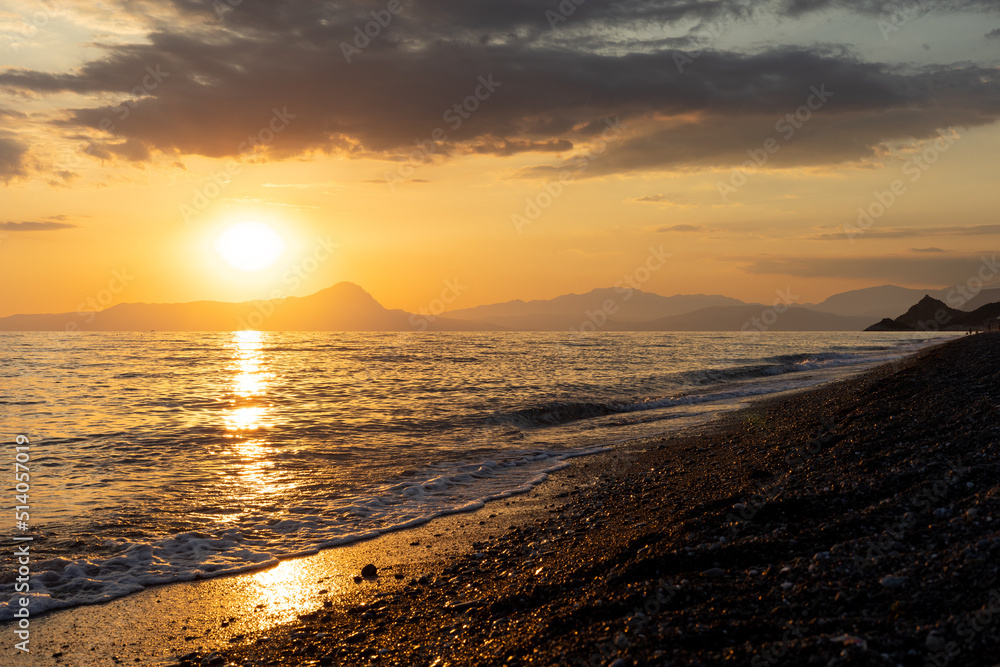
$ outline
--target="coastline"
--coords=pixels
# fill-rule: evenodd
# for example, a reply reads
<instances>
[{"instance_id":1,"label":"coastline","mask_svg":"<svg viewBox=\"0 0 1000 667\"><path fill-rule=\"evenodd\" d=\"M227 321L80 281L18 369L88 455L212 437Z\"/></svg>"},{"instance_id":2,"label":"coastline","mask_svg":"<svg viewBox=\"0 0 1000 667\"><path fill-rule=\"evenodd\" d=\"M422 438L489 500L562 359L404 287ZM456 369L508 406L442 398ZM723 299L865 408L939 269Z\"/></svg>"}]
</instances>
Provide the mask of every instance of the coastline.
<instances>
[{"instance_id":1,"label":"coastline","mask_svg":"<svg viewBox=\"0 0 1000 667\"><path fill-rule=\"evenodd\" d=\"M882 607L890 595L924 590L903 563L916 547L903 538L885 545L882 528L915 539L959 519L1000 545L985 505L977 517L954 510L925 524L904 519L905 492L896 477L888 485L868 479L883 469L869 459L883 457L863 432L880 422L872 414L896 409L892 417L909 423L914 445L931 432L926 413L907 411L902 375L949 370L971 399L993 402L1000 390L973 377L977 370L955 363L954 347L1000 347L1000 336L980 335L947 343L848 380L799 393L759 400L687 435L637 443L578 460L526 494L491 503L473 513L445 516L422 526L289 561L256 573L153 588L111 603L51 614L32 624L43 643L29 664L105 664L116 654L120 663L194 665L221 649L235 664L434 664L614 664L751 664L828 664L831 659L866 660L889 650L895 662L862 664L923 664L934 648L948 649L948 633L932 634L926 617L898 648L864 629L873 622L884 633ZM943 479L947 493L929 498L956 505L959 495L997 489L983 481L994 462L968 464L958 452L945 451L952 458L922 465L932 492ZM953 664L981 664L975 640L961 649ZM991 580L990 542L978 564L977 585ZM379 578L353 582L365 562L379 566ZM860 591L868 593L874 577L873 609L851 604ZM970 585L962 600L980 610L993 598L979 599ZM897 623L906 620L903 600L893 598ZM276 595L247 607L267 592L290 591L291 601ZM907 485L920 487L922 473L907 472ZM975 636L981 642L997 638L988 626ZM156 645L147 651L128 646L131 640ZM997 353L979 374L1000 366ZM165 656L198 653L180 663ZM881 387L883 392L870 401L864 392ZM933 393L935 383L910 382ZM842 620L831 610L858 612ZM843 512L865 518L838 520ZM890 446L899 455L905 441ZM198 619L183 616L199 608Z\"/></svg>"}]
</instances>

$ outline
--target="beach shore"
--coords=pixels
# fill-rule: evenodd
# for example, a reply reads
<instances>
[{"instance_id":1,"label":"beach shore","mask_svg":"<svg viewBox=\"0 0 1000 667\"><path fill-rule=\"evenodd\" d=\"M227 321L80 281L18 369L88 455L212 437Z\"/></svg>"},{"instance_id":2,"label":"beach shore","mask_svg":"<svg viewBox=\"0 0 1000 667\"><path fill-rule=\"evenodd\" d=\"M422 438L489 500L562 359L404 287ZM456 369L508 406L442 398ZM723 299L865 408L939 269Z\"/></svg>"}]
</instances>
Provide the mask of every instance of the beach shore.
<instances>
[{"instance_id":1,"label":"beach shore","mask_svg":"<svg viewBox=\"0 0 1000 667\"><path fill-rule=\"evenodd\" d=\"M33 664L119 664L222 665L679 665L1000 665L1000 542L998 454L1000 450L1000 334L981 334L958 339L847 381L786 397L756 402L690 434L637 443L577 461L525 496L486 505L478 512L441 518L425 526L291 561L257 574L156 588L104 605L39 619L39 637L68 632ZM88 651L78 646L105 619L148 624L148 630L111 632L120 649L116 655L104 643ZM354 580L369 561L379 569L378 576ZM154 648L129 648L125 636ZM72 658L90 653L93 663Z\"/></svg>"}]
</instances>

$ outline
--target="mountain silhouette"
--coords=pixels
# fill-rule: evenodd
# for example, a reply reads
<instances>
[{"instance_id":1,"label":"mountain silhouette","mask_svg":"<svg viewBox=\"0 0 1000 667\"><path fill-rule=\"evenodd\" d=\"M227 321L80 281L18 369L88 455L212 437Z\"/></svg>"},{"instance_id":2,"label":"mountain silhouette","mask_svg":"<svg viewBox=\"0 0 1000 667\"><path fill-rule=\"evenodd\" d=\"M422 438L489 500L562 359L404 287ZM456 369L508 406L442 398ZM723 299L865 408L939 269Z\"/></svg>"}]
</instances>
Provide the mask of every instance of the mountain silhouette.
<instances>
[{"instance_id":1,"label":"mountain silhouette","mask_svg":"<svg viewBox=\"0 0 1000 667\"><path fill-rule=\"evenodd\" d=\"M956 309L926 294L922 299L903 314L895 319L886 318L864 330L869 331L956 331L985 329L991 325L995 327L1000 313L1000 303L992 303L983 305L971 312Z\"/></svg>"},{"instance_id":2,"label":"mountain silhouette","mask_svg":"<svg viewBox=\"0 0 1000 667\"><path fill-rule=\"evenodd\" d=\"M711 306L744 306L746 302L720 295L678 295L667 297L633 288L616 287L595 289L583 294L568 294L545 300L517 300L445 312L448 318L489 323L503 329L545 331L570 330L595 319L607 318L616 322L640 323L692 312Z\"/></svg>"},{"instance_id":3,"label":"mountain silhouette","mask_svg":"<svg viewBox=\"0 0 1000 667\"><path fill-rule=\"evenodd\" d=\"M572 331L861 331L873 318L863 314L865 293L879 303L894 303L905 288L885 286L836 295L819 304L808 307L793 305L778 310L719 295L679 295L666 297L636 289L606 288L544 300L505 302L446 312L438 316L386 308L357 284L342 282L311 295L234 303L211 301L166 304L130 303L116 305L102 311L49 314L21 314L0 318L0 331L229 331L245 329L284 331L468 331ZM897 319L886 318L866 330L877 331L960 330L983 327L1000 315L1000 303L984 304L971 313L951 307L928 294ZM821 311L823 304L842 312ZM999 290L988 290L979 296L990 296Z\"/></svg>"},{"instance_id":4,"label":"mountain silhouette","mask_svg":"<svg viewBox=\"0 0 1000 667\"><path fill-rule=\"evenodd\" d=\"M205 301L175 304L130 303L117 305L96 313L71 313L11 316L0 319L0 330L42 331L229 331L245 329L303 331L395 331L428 330L483 330L485 325L386 309L361 287L349 282L343 282L308 296L236 303Z\"/></svg>"}]
</instances>

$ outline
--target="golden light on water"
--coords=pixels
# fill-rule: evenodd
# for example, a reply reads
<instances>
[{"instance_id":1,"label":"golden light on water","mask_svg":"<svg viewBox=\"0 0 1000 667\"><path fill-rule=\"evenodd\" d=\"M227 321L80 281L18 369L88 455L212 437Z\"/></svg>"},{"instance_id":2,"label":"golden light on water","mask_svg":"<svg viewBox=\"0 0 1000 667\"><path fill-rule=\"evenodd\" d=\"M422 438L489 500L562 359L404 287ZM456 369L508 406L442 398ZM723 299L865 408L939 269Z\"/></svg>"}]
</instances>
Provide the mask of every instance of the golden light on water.
<instances>
[{"instance_id":1,"label":"golden light on water","mask_svg":"<svg viewBox=\"0 0 1000 667\"><path fill-rule=\"evenodd\" d=\"M247 501L279 492L284 487L275 482L273 462L270 457L270 445L265 438L246 436L266 425L272 411L270 405L261 405L274 374L268 370L264 348L267 333L244 330L233 332L231 346L233 350L232 367L236 374L231 378L232 407L224 413L223 418L226 430L232 433L232 449L240 461L237 486L242 490L234 493L242 495L249 491L251 497L243 496Z\"/></svg>"},{"instance_id":2,"label":"golden light on water","mask_svg":"<svg viewBox=\"0 0 1000 667\"><path fill-rule=\"evenodd\" d=\"M239 495L247 505L251 505L266 497L281 493L287 493L293 485L287 483L277 483L274 469L275 465L270 456L270 448L264 440L251 439L253 440L236 440L233 449L240 459L240 466L236 471L237 475L235 479L232 493Z\"/></svg>"},{"instance_id":3,"label":"golden light on water","mask_svg":"<svg viewBox=\"0 0 1000 667\"><path fill-rule=\"evenodd\" d=\"M287 497L295 485L277 474L272 456L273 446L266 437L266 431L260 434L253 433L268 424L272 409L267 401L267 393L275 374L270 370L265 347L269 333L245 330L233 332L230 344L232 355L229 367L233 374L229 377L230 406L223 415L226 430L232 433L227 449L240 460L234 476L220 480L218 491L246 508L268 504L278 497ZM260 627L246 629L262 630L275 624L295 620L299 614L315 610L321 603L317 580L327 577L329 573L307 559L285 560L271 568L254 573L235 596L243 607L233 615L262 622ZM331 596L342 595L346 588L332 580L322 585ZM239 515L234 513L233 520L237 520Z\"/></svg>"},{"instance_id":4,"label":"golden light on water","mask_svg":"<svg viewBox=\"0 0 1000 667\"><path fill-rule=\"evenodd\" d=\"M254 357L238 359L237 363L239 370L239 374L233 391L239 396L246 398L262 394L266 385L264 373L262 373L258 359L255 355Z\"/></svg>"},{"instance_id":5,"label":"golden light on water","mask_svg":"<svg viewBox=\"0 0 1000 667\"><path fill-rule=\"evenodd\" d=\"M235 431L238 430L254 430L258 428L262 425L262 417L265 412L264 408L256 407L248 407L246 408L239 408L232 411L226 416L226 422L227 430Z\"/></svg>"},{"instance_id":6,"label":"golden light on water","mask_svg":"<svg viewBox=\"0 0 1000 667\"><path fill-rule=\"evenodd\" d=\"M232 346L234 350L233 361L236 374L233 380L232 391L235 396L233 403L234 407L225 414L224 419L227 431L248 431L257 429L265 423L269 411L267 407L257 404L247 406L238 404L244 400L252 400L264 396L270 379L274 376L265 368L263 351L264 343L264 332L246 330L233 332Z\"/></svg>"},{"instance_id":7,"label":"golden light on water","mask_svg":"<svg viewBox=\"0 0 1000 667\"><path fill-rule=\"evenodd\" d=\"M241 351L252 349L259 349L263 344L263 336L261 332L257 331L242 330L233 332L234 341L238 349Z\"/></svg>"},{"instance_id":8,"label":"golden light on water","mask_svg":"<svg viewBox=\"0 0 1000 667\"><path fill-rule=\"evenodd\" d=\"M256 572L243 582L233 599L239 599L240 609L234 609L234 614L246 623L239 631L267 630L277 624L293 621L301 614L313 612L322 609L322 600L343 598L351 589L350 569L356 564L344 559L336 549L321 558L297 558L283 561L271 568ZM261 624L256 628L252 627L255 622Z\"/></svg>"}]
</instances>

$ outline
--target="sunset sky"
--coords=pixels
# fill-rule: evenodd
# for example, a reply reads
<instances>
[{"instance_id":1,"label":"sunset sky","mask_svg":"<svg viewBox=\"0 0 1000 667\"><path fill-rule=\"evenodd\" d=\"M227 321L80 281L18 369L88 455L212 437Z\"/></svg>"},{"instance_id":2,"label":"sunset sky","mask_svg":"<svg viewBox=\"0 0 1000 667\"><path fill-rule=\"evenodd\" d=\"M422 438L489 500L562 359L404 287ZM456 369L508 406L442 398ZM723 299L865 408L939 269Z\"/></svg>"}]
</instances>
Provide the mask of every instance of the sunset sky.
<instances>
[{"instance_id":1,"label":"sunset sky","mask_svg":"<svg viewBox=\"0 0 1000 667\"><path fill-rule=\"evenodd\" d=\"M0 3L0 314L73 311L95 294L114 294L111 302L230 301L309 294L340 281L357 282L385 306L416 311L448 290L456 308L519 298L543 298L613 285L646 264L652 249L672 255L641 287L660 294L718 293L767 303L788 287L806 303L849 289L888 283L939 288L968 280L999 247L997 157L1000 153L1000 4L994 0L762 0L618 0L373 0L369 2L226 0L41 1ZM218 239L229 227L245 221L271 231L266 269L233 267Z\"/></svg>"}]
</instances>

